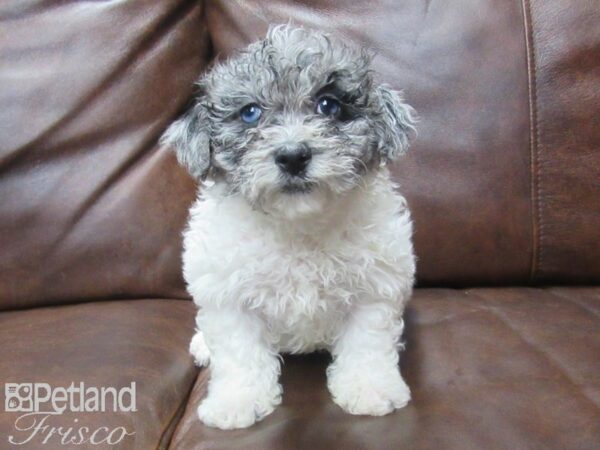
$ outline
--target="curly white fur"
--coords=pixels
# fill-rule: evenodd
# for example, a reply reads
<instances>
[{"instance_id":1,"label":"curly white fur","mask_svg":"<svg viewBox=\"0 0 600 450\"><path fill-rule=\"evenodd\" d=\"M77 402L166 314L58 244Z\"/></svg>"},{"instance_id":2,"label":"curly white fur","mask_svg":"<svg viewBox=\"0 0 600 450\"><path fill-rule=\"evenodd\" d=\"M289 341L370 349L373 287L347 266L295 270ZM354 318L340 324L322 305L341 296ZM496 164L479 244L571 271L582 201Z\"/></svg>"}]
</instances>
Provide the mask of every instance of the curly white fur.
<instances>
[{"instance_id":1,"label":"curly white fur","mask_svg":"<svg viewBox=\"0 0 600 450\"><path fill-rule=\"evenodd\" d=\"M205 188L193 207L188 229L185 233L184 274L190 292L200 308L197 318L199 332L192 341L191 350L199 364L207 364L210 347L211 378L208 396L199 409L199 415L206 424L226 429L248 426L272 411L281 400L278 352L298 353L324 349L332 351L334 361L328 370L328 385L335 402L350 413L380 415L405 405L410 398L409 390L400 375L398 367L398 345L403 326L401 314L411 292L415 267L411 239L411 222L403 198L394 191L385 169L365 179L363 186L337 200L338 207L303 221L283 222L255 211L238 196L226 196L219 185Z\"/></svg>"}]
</instances>

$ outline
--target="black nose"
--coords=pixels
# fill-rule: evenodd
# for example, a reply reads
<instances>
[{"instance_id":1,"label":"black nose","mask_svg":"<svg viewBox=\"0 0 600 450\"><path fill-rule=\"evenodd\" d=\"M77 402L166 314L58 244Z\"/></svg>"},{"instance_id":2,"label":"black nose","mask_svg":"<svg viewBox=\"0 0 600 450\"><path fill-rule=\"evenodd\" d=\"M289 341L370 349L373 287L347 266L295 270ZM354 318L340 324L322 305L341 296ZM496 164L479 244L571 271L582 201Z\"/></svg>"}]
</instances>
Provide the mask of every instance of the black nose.
<instances>
[{"instance_id":1,"label":"black nose","mask_svg":"<svg viewBox=\"0 0 600 450\"><path fill-rule=\"evenodd\" d=\"M275 162L283 171L292 175L297 175L304 171L311 159L312 153L309 147L304 144L300 144L293 147L288 147L280 149L275 155Z\"/></svg>"}]
</instances>

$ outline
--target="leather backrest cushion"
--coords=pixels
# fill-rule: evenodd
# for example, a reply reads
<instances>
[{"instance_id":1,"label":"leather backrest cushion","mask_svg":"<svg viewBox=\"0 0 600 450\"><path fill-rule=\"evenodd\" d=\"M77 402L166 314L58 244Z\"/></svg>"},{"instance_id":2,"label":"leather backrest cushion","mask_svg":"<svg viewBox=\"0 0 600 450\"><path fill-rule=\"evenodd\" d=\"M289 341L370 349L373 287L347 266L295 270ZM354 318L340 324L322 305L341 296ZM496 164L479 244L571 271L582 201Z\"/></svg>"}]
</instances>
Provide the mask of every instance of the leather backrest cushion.
<instances>
[{"instance_id":1,"label":"leather backrest cushion","mask_svg":"<svg viewBox=\"0 0 600 450\"><path fill-rule=\"evenodd\" d=\"M550 283L560 280L581 283L597 283L600 279L600 2L582 0L549 2L541 0L532 0L528 6L529 38L533 63L531 69L533 110L534 114L533 132L532 185L534 192L534 239L537 244L534 256L533 271L540 282Z\"/></svg>"},{"instance_id":2,"label":"leather backrest cushion","mask_svg":"<svg viewBox=\"0 0 600 450\"><path fill-rule=\"evenodd\" d=\"M340 0L251 2L214 1L207 7L207 21L215 52L224 56L263 35L269 24L290 22L334 32L376 50L375 67L380 79L405 92L405 97L420 113L419 136L405 158L393 170L413 212L419 283L428 285L445 284L455 285L557 282L598 282L600 278L600 25L600 9L595 1L536 1L461 0L435 3L427 0L350 2Z\"/></svg>"},{"instance_id":3,"label":"leather backrest cushion","mask_svg":"<svg viewBox=\"0 0 600 450\"><path fill-rule=\"evenodd\" d=\"M195 0L108 2L60 2L9 0L0 5L0 309L103 298L152 297L186 297L180 270L181 233L194 192L194 183L177 164L171 150L157 148L157 138L188 101L197 76L205 66L209 43L202 23L203 5Z\"/></svg>"}]
</instances>

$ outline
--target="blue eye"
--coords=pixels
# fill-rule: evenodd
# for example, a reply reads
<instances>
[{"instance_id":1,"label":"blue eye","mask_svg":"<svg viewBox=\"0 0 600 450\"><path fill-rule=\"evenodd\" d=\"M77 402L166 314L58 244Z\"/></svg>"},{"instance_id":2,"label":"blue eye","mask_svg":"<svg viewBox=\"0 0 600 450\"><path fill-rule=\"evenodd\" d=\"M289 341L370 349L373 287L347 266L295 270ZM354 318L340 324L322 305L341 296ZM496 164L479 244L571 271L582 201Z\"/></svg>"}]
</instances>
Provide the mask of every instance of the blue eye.
<instances>
[{"instance_id":1,"label":"blue eye","mask_svg":"<svg viewBox=\"0 0 600 450\"><path fill-rule=\"evenodd\" d=\"M240 117L243 122L251 124L257 122L260 118L262 114L262 110L260 106L254 103L252 103L243 107L240 111Z\"/></svg>"},{"instance_id":2,"label":"blue eye","mask_svg":"<svg viewBox=\"0 0 600 450\"><path fill-rule=\"evenodd\" d=\"M339 101L331 97L323 96L318 99L316 105L316 112L323 115L336 117L340 115L341 109L341 105Z\"/></svg>"}]
</instances>

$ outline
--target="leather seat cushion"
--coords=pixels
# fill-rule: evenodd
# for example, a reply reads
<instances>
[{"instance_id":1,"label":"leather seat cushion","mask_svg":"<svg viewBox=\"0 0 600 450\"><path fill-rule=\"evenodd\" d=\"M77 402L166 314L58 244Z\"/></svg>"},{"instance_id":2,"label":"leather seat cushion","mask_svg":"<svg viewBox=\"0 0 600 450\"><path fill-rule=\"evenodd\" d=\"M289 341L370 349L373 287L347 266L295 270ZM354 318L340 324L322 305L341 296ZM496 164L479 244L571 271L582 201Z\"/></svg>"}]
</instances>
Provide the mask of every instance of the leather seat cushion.
<instances>
[{"instance_id":1,"label":"leather seat cushion","mask_svg":"<svg viewBox=\"0 0 600 450\"><path fill-rule=\"evenodd\" d=\"M136 412L68 412L48 418L46 425L65 428L86 426L93 430L104 425L110 429L121 426L136 434L124 438L116 448L164 448L183 410L197 373L187 349L194 327L194 304L185 300L155 300L107 301L0 313L0 379L3 383L47 383L53 387L68 387L73 381L77 387L81 381L87 387L125 387L136 381ZM6 412L3 406L0 415L0 436L6 449L8 435L22 442L32 431L15 431L15 420L24 413ZM47 445L41 445L45 435L39 434L19 448L66 448L57 436L50 437ZM72 448L108 448L87 443ZM1 405L6 405L3 387ZM27 426L32 422L22 422L21 428Z\"/></svg>"},{"instance_id":2,"label":"leather seat cushion","mask_svg":"<svg viewBox=\"0 0 600 450\"><path fill-rule=\"evenodd\" d=\"M329 359L326 355L287 357L283 369L284 399L282 405L262 422L247 430L225 432L203 426L196 416L197 405L205 395L209 372L205 369L199 376L186 411L171 442L174 449L222 449L341 448L364 449L538 449L597 449L600 438L600 288L555 288L549 289L503 288L458 290L442 289L422 289L417 291L406 315L405 350L402 358L402 371L412 390L413 400L403 409L383 418L358 417L345 414L331 400L326 388L325 369Z\"/></svg>"}]
</instances>

